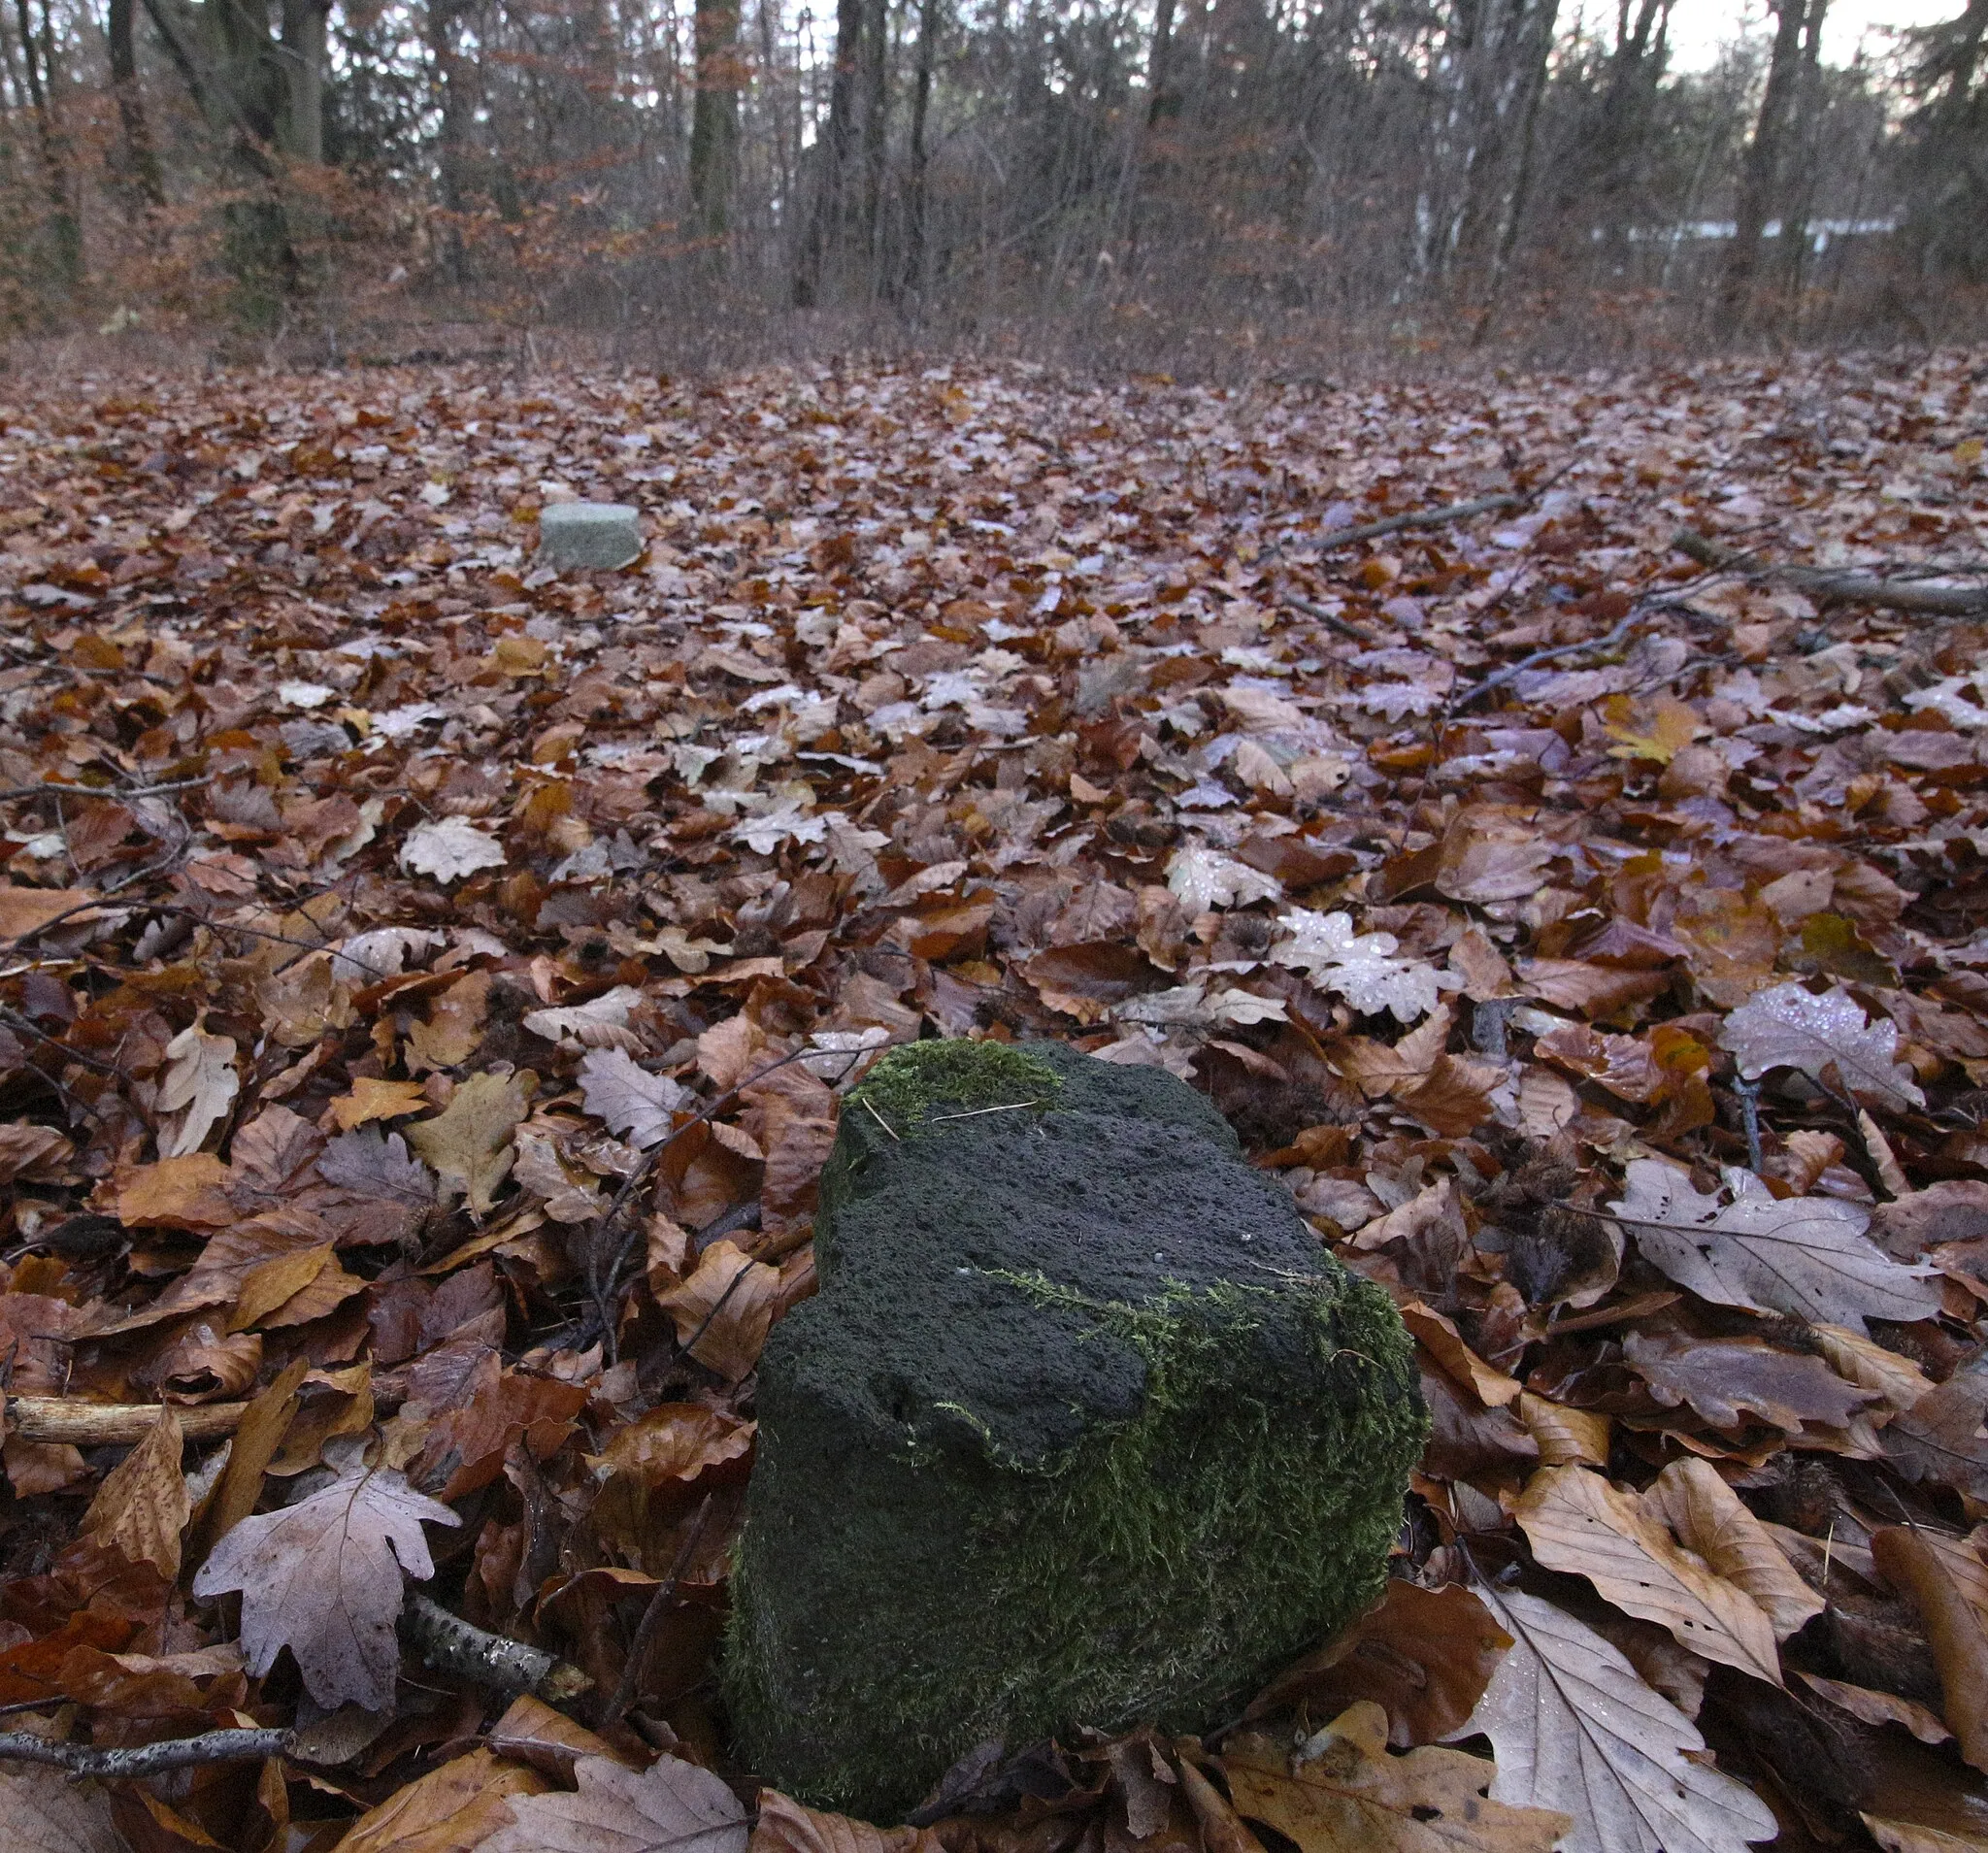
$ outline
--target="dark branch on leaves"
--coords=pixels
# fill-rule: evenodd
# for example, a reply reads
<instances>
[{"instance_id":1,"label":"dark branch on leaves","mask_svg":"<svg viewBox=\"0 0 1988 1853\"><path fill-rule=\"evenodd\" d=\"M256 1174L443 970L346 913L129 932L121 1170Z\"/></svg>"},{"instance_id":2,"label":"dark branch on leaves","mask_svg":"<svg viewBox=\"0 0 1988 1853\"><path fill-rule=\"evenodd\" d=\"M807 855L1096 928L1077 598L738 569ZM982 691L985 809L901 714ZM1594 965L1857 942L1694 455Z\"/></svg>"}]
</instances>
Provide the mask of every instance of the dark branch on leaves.
<instances>
[{"instance_id":1,"label":"dark branch on leaves","mask_svg":"<svg viewBox=\"0 0 1988 1853\"><path fill-rule=\"evenodd\" d=\"M1359 525L1329 531L1317 537L1316 545L1320 550L1335 549L1398 531L1437 527L1471 518L1481 513L1508 511L1525 506L1534 496L1503 493L1469 502L1394 515Z\"/></svg>"},{"instance_id":2,"label":"dark branch on leaves","mask_svg":"<svg viewBox=\"0 0 1988 1853\"><path fill-rule=\"evenodd\" d=\"M1885 579L1869 574L1763 562L1753 554L1727 547L1686 528L1673 536L1672 546L1707 568L1740 573L1750 579L1785 584L1822 602L1857 603L1911 614L1958 617L1988 615L1988 587L1929 585L1903 579Z\"/></svg>"},{"instance_id":3,"label":"dark branch on leaves","mask_svg":"<svg viewBox=\"0 0 1988 1853\"><path fill-rule=\"evenodd\" d=\"M75 1775L111 1779L135 1779L190 1767L239 1761L256 1761L289 1754L295 1747L295 1735L287 1729L222 1729L185 1737L134 1746L111 1748L61 1742L25 1733L0 1733L0 1760L25 1761L61 1769Z\"/></svg>"},{"instance_id":4,"label":"dark branch on leaves","mask_svg":"<svg viewBox=\"0 0 1988 1853\"><path fill-rule=\"evenodd\" d=\"M619 1721L639 1695L638 1689L644 1662L691 1561L709 1516L713 1495L707 1494L691 1522L667 1576L653 1593L630 1645L621 1675L600 1717L604 1729Z\"/></svg>"}]
</instances>

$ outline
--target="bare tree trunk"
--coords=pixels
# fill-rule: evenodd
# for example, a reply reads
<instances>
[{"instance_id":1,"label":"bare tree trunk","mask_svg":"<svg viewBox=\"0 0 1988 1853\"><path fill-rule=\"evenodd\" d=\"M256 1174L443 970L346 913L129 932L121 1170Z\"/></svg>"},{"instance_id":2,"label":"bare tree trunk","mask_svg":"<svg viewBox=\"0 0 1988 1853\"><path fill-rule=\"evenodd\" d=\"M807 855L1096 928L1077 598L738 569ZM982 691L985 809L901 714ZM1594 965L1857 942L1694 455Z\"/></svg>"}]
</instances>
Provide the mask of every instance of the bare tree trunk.
<instances>
[{"instance_id":1,"label":"bare tree trunk","mask_svg":"<svg viewBox=\"0 0 1988 1853\"><path fill-rule=\"evenodd\" d=\"M887 273L883 262L881 216L888 108L889 0L865 0L863 78L864 82L862 143L863 185L858 244L865 261L865 295L875 295L879 279Z\"/></svg>"},{"instance_id":2,"label":"bare tree trunk","mask_svg":"<svg viewBox=\"0 0 1988 1853\"><path fill-rule=\"evenodd\" d=\"M138 79L135 51L135 0L108 0L106 34L111 76L119 116L125 181L142 209L157 210L165 205L163 179L150 134Z\"/></svg>"},{"instance_id":3,"label":"bare tree trunk","mask_svg":"<svg viewBox=\"0 0 1988 1853\"><path fill-rule=\"evenodd\" d=\"M1723 331L1736 332L1748 318L1766 226L1773 215L1779 195L1789 125L1799 86L1802 44L1810 12L1818 34L1828 0L1776 0L1776 27L1761 107L1742 164L1737 207L1735 238L1721 279L1718 313Z\"/></svg>"},{"instance_id":4,"label":"bare tree trunk","mask_svg":"<svg viewBox=\"0 0 1988 1853\"><path fill-rule=\"evenodd\" d=\"M865 0L838 0L836 50L827 126L818 144L818 176L796 266L792 296L796 307L812 307L819 300L825 257L831 243L841 243L848 172L855 144L857 73L864 32Z\"/></svg>"},{"instance_id":5,"label":"bare tree trunk","mask_svg":"<svg viewBox=\"0 0 1988 1853\"><path fill-rule=\"evenodd\" d=\"M695 233L702 240L721 242L728 232L738 159L740 70L738 46L741 18L740 0L701 0L694 17L695 92L689 156L689 183Z\"/></svg>"},{"instance_id":6,"label":"bare tree trunk","mask_svg":"<svg viewBox=\"0 0 1988 1853\"><path fill-rule=\"evenodd\" d=\"M907 206L906 248L903 277L905 286L916 296L925 290L928 237L928 120L942 0L921 0L911 126L909 194Z\"/></svg>"},{"instance_id":7,"label":"bare tree trunk","mask_svg":"<svg viewBox=\"0 0 1988 1853\"><path fill-rule=\"evenodd\" d=\"M16 0L25 77L36 125L37 146L49 212L48 225L52 272L57 288L64 296L73 295L83 281L81 231L72 199L72 182L64 140L55 117L52 28L45 0L41 39L38 43L27 0Z\"/></svg>"},{"instance_id":8,"label":"bare tree trunk","mask_svg":"<svg viewBox=\"0 0 1988 1853\"><path fill-rule=\"evenodd\" d=\"M284 79L278 141L284 153L315 165L323 163L323 79L326 60L329 0L282 0L281 53L279 64Z\"/></svg>"},{"instance_id":9,"label":"bare tree trunk","mask_svg":"<svg viewBox=\"0 0 1988 1853\"><path fill-rule=\"evenodd\" d=\"M441 261L451 284L458 289L468 286L470 266L462 229L467 211L465 126L467 101L457 41L458 9L454 0L430 0L425 10L424 34L438 105L439 130L436 147L438 192L444 215L441 242Z\"/></svg>"}]
</instances>

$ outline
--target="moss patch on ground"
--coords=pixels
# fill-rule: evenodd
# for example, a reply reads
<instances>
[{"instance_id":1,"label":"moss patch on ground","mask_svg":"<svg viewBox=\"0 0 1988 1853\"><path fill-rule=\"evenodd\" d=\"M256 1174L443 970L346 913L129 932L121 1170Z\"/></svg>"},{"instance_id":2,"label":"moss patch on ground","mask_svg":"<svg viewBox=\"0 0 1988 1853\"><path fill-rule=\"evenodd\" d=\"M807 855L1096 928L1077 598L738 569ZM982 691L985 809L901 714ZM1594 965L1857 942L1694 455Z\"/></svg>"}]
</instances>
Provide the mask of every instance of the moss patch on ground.
<instances>
[{"instance_id":1,"label":"moss patch on ground","mask_svg":"<svg viewBox=\"0 0 1988 1853\"><path fill-rule=\"evenodd\" d=\"M960 1111L967 1077L893 1077L892 1107L923 1104L912 1139L845 1106L839 1181L817 1231L824 1290L777 1329L762 1368L760 1452L736 1573L725 1682L742 1749L758 1772L807 1801L886 1817L913 1803L963 1752L996 1736L1015 1746L1081 1723L1110 1729L1145 1718L1176 1731L1206 1726L1273 1671L1348 1622L1379 1589L1407 1478L1427 1434L1408 1340L1384 1293L1332 1263L1276 1185L1240 1161L1230 1132L1199 1095L1156 1071L1115 1070L1051 1044L1021 1050L1057 1079L1054 1105L1022 1112L943 1118L934 1100ZM990 1073L998 1106L1042 1083L1011 1065ZM980 1060L954 1042L946 1064Z\"/></svg>"}]
</instances>

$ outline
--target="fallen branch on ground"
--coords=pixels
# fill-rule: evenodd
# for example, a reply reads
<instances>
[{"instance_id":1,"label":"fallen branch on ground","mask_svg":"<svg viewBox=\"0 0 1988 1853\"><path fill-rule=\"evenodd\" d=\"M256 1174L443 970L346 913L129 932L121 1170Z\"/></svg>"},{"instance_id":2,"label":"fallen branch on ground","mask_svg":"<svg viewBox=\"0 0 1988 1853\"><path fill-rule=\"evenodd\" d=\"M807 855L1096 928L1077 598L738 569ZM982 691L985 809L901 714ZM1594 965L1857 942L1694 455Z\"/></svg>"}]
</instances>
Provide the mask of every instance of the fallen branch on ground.
<instances>
[{"instance_id":1,"label":"fallen branch on ground","mask_svg":"<svg viewBox=\"0 0 1988 1853\"><path fill-rule=\"evenodd\" d=\"M1441 526L1488 513L1508 511L1525 506L1533 497L1507 492L1465 503L1402 513L1350 527L1328 531L1317 538L1316 546L1322 550L1333 549L1398 531Z\"/></svg>"},{"instance_id":2,"label":"fallen branch on ground","mask_svg":"<svg viewBox=\"0 0 1988 1853\"><path fill-rule=\"evenodd\" d=\"M593 1681L582 1670L547 1651L479 1628L448 1611L427 1597L414 1593L401 1612L399 1631L406 1643L419 1654L430 1668L506 1693L528 1692L547 1703L557 1704L591 1688Z\"/></svg>"},{"instance_id":3,"label":"fallen branch on ground","mask_svg":"<svg viewBox=\"0 0 1988 1853\"><path fill-rule=\"evenodd\" d=\"M158 1423L160 1405L95 1404L60 1397L10 1396L5 1399L5 1432L25 1441L73 1444L82 1447L135 1443L147 1438ZM207 1440L234 1435L248 1405L238 1402L178 1407L176 1411L186 1439Z\"/></svg>"},{"instance_id":4,"label":"fallen branch on ground","mask_svg":"<svg viewBox=\"0 0 1988 1853\"><path fill-rule=\"evenodd\" d=\"M1367 629L1309 600L1293 594L1286 594L1284 602L1309 616L1364 646L1373 646L1376 641Z\"/></svg>"},{"instance_id":5,"label":"fallen branch on ground","mask_svg":"<svg viewBox=\"0 0 1988 1853\"><path fill-rule=\"evenodd\" d=\"M257 1761L289 1753L295 1747L295 1735L287 1729L221 1729L187 1737L125 1747L102 1747L62 1742L24 1733L0 1734L0 1759L38 1763L65 1770L74 1775L111 1779L136 1779L188 1767L241 1761Z\"/></svg>"},{"instance_id":6,"label":"fallen branch on ground","mask_svg":"<svg viewBox=\"0 0 1988 1853\"><path fill-rule=\"evenodd\" d=\"M1649 614L1644 609L1630 613L1603 637L1538 650L1497 672L1474 686L1450 706L1450 712L1459 711L1480 697L1514 680L1525 671L1544 663L1578 653L1603 651L1623 641Z\"/></svg>"},{"instance_id":7,"label":"fallen branch on ground","mask_svg":"<svg viewBox=\"0 0 1988 1853\"><path fill-rule=\"evenodd\" d=\"M1672 546L1707 568L1740 573L1752 579L1784 584L1823 602L1859 603L1903 612L1938 616L1988 616L1988 587L1928 585L1907 580L1880 579L1870 574L1761 562L1755 555L1724 546L1687 528L1673 536Z\"/></svg>"}]
</instances>

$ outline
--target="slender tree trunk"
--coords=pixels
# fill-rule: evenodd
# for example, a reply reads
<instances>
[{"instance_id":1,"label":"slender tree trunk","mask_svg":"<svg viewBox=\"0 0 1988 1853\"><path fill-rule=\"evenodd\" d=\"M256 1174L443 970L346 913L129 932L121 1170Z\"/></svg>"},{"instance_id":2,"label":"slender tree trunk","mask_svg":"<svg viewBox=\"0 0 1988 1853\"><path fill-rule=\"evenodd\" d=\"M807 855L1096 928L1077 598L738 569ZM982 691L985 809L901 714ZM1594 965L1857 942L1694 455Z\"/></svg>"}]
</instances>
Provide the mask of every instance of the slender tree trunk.
<instances>
[{"instance_id":1,"label":"slender tree trunk","mask_svg":"<svg viewBox=\"0 0 1988 1853\"><path fill-rule=\"evenodd\" d=\"M131 192L142 209L159 210L165 203L163 181L149 129L138 78L135 50L135 0L108 0L106 36L110 70L119 116L124 175Z\"/></svg>"},{"instance_id":2,"label":"slender tree trunk","mask_svg":"<svg viewBox=\"0 0 1988 1853\"><path fill-rule=\"evenodd\" d=\"M328 50L328 0L282 0L281 69L284 78L282 115L279 123L279 143L285 154L315 165L323 163L323 78Z\"/></svg>"},{"instance_id":3,"label":"slender tree trunk","mask_svg":"<svg viewBox=\"0 0 1988 1853\"><path fill-rule=\"evenodd\" d=\"M940 0L921 0L911 126L910 168L904 283L914 294L922 294L925 287L928 240L928 121L939 28Z\"/></svg>"},{"instance_id":4,"label":"slender tree trunk","mask_svg":"<svg viewBox=\"0 0 1988 1853\"><path fill-rule=\"evenodd\" d=\"M827 250L842 242L848 173L855 145L857 75L864 31L865 0L838 0L836 48L827 125L818 143L818 174L796 266L792 297L796 307L812 307L819 299Z\"/></svg>"},{"instance_id":5,"label":"slender tree trunk","mask_svg":"<svg viewBox=\"0 0 1988 1853\"><path fill-rule=\"evenodd\" d=\"M865 261L865 294L875 294L878 282L885 273L882 249L882 203L888 111L889 0L865 0L863 77L862 151L863 183L858 243Z\"/></svg>"},{"instance_id":6,"label":"slender tree trunk","mask_svg":"<svg viewBox=\"0 0 1988 1853\"><path fill-rule=\"evenodd\" d=\"M16 0L25 79L36 125L37 147L49 215L48 227L53 281L62 296L73 295L83 281L81 231L72 199L72 184L64 140L55 118L52 31L45 0L41 40L39 45L27 0Z\"/></svg>"},{"instance_id":7,"label":"slender tree trunk","mask_svg":"<svg viewBox=\"0 0 1988 1853\"><path fill-rule=\"evenodd\" d=\"M1559 0L1547 0L1530 84L1524 104L1516 167L1492 260L1484 307L1472 335L1472 347L1481 346L1488 337L1504 294L1533 183L1539 113L1545 89Z\"/></svg>"},{"instance_id":8,"label":"slender tree trunk","mask_svg":"<svg viewBox=\"0 0 1988 1853\"><path fill-rule=\"evenodd\" d=\"M469 284L469 263L463 229L467 209L465 124L468 104L457 43L458 9L453 0L430 0L425 11L424 31L439 121L436 150L438 193L443 215L439 245L442 265L452 286L460 290Z\"/></svg>"},{"instance_id":9,"label":"slender tree trunk","mask_svg":"<svg viewBox=\"0 0 1988 1853\"><path fill-rule=\"evenodd\" d=\"M694 16L695 91L689 156L689 180L694 226L698 238L717 243L728 233L738 161L740 68L738 45L741 19L740 0L700 0Z\"/></svg>"},{"instance_id":10,"label":"slender tree trunk","mask_svg":"<svg viewBox=\"0 0 1988 1853\"><path fill-rule=\"evenodd\" d=\"M1799 85L1802 43L1809 13L1813 11L1818 33L1827 0L1776 0L1776 28L1760 111L1742 163L1737 206L1735 238L1721 279L1718 313L1722 330L1735 333L1748 317L1765 231L1778 199L1788 130Z\"/></svg>"}]
</instances>

